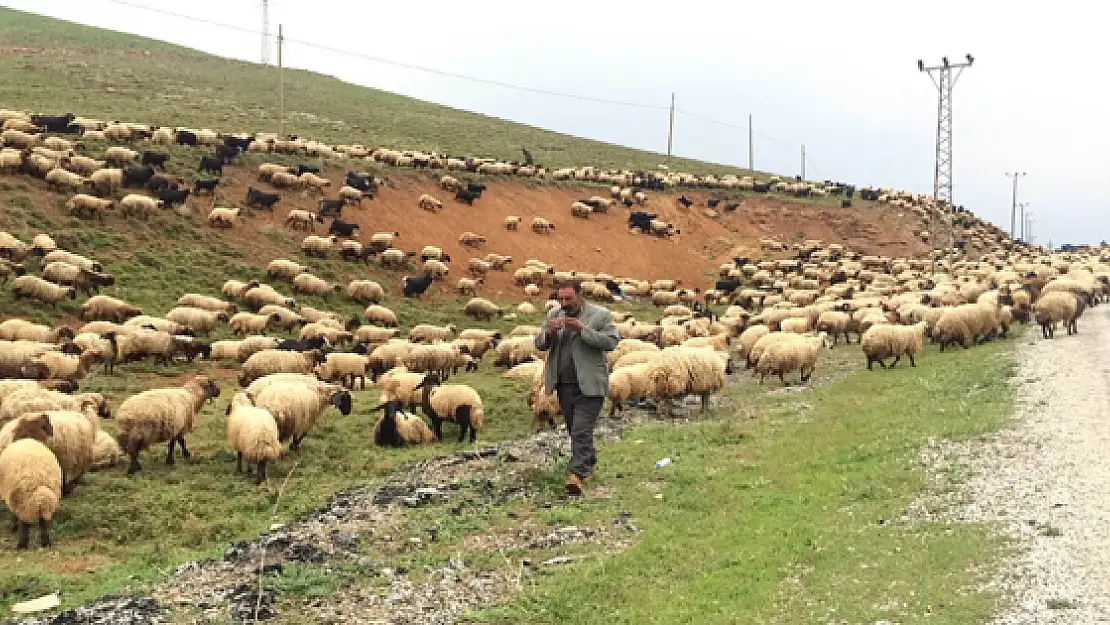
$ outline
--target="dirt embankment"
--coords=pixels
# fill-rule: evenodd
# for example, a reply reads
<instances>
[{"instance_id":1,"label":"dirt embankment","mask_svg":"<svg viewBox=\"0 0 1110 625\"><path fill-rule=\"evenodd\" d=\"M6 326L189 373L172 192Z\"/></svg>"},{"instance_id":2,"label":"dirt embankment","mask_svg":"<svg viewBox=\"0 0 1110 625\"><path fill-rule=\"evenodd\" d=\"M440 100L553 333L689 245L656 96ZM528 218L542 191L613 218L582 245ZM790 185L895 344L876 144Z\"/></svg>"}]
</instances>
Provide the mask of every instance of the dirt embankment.
<instances>
[{"instance_id":1,"label":"dirt embankment","mask_svg":"<svg viewBox=\"0 0 1110 625\"><path fill-rule=\"evenodd\" d=\"M680 278L686 286L708 286L717 267L734 255L758 255L759 240L771 236L790 243L803 238L842 243L869 255L910 256L927 253L929 248L911 235L922 226L911 213L902 214L890 207L857 200L851 209L758 197L745 197L736 212L724 212L715 219L705 216L707 192L686 192L698 204L686 210L675 201L680 194L648 192L647 210L676 225L682 233L670 239L631 233L627 228L627 209L621 206L586 219L572 218L569 207L574 200L609 192L602 187L544 186L516 181L489 180L486 193L471 206L454 201L453 195L439 188L436 176L389 170L389 182L373 200L344 208L343 219L360 224L358 235L366 241L374 231L400 232L397 245L407 251L418 251L425 245L437 245L452 256L450 284L466 273L466 260L493 252L513 257L510 271L532 257L564 270L603 273L638 279ZM248 251L251 260L261 265L276 257L298 258L297 246L285 246L266 234L275 229L299 238L306 233L286 229L282 221L290 209L316 210L320 197L334 197L346 170L334 169L324 172L333 185L325 196L299 191L278 190L258 180L253 170L233 165L225 170L216 198L201 196L189 200L201 221L213 205L241 206L249 185L283 195L274 213L259 211L242 226L229 230L211 230L211 236ZM52 213L62 213L63 197L49 192L40 182L21 176L30 186L31 201ZM489 274L484 292L488 296L512 296L518 293L510 272ZM427 192L444 201L444 209L436 214L418 208L418 197ZM467 230L488 238L482 249L462 248L457 238ZM538 215L556 224L554 234L533 234L528 224ZM508 215L521 216L521 230L512 233L503 226ZM106 228L123 229L123 218L110 215ZM326 234L326 225L316 224L316 234Z\"/></svg>"}]
</instances>

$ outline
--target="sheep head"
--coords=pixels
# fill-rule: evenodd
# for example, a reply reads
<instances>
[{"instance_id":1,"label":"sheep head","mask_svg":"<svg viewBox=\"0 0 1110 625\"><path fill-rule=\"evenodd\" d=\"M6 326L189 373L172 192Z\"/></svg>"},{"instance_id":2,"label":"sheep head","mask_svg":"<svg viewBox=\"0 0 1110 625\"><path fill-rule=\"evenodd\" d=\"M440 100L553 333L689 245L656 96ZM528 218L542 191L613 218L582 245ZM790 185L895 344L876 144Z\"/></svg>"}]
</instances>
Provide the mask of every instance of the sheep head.
<instances>
[{"instance_id":1,"label":"sheep head","mask_svg":"<svg viewBox=\"0 0 1110 625\"><path fill-rule=\"evenodd\" d=\"M12 434L12 440L29 439L34 439L44 444L53 435L53 428L50 422L48 414L44 412L23 415L17 421Z\"/></svg>"}]
</instances>

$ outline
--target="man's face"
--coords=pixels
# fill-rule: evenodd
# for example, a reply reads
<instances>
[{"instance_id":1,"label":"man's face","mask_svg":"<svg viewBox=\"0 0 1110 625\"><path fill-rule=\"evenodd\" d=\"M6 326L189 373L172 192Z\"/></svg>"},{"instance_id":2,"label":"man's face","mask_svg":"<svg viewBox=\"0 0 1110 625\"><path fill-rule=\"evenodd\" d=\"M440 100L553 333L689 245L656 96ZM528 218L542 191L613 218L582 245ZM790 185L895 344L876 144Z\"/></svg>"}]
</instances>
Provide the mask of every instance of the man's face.
<instances>
[{"instance_id":1,"label":"man's face","mask_svg":"<svg viewBox=\"0 0 1110 625\"><path fill-rule=\"evenodd\" d=\"M557 300L561 307L567 314L574 315L580 311L582 304L584 298L580 297L573 288L562 288L557 293Z\"/></svg>"}]
</instances>

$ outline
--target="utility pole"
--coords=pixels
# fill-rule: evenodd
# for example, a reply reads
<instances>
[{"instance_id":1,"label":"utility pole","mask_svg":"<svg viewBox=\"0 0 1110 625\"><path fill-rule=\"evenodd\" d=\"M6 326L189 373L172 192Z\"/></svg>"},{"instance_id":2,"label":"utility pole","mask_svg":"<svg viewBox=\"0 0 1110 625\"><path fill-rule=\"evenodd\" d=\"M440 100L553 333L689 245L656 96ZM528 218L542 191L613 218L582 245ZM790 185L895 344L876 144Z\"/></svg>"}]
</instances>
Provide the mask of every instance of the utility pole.
<instances>
[{"instance_id":1,"label":"utility pole","mask_svg":"<svg viewBox=\"0 0 1110 625\"><path fill-rule=\"evenodd\" d=\"M952 160L952 89L963 70L973 64L974 60L971 54L965 54L966 63L951 64L947 57L942 57L942 65L927 68L922 60L917 61L918 71L928 73L938 91L938 111L936 149L934 173L934 200L947 202L949 206L953 206ZM958 70L953 76L952 69Z\"/></svg>"},{"instance_id":2,"label":"utility pole","mask_svg":"<svg viewBox=\"0 0 1110 625\"><path fill-rule=\"evenodd\" d=\"M805 161L806 155L805 146L804 143L801 147L801 179L804 181L806 178L806 168Z\"/></svg>"},{"instance_id":3,"label":"utility pole","mask_svg":"<svg viewBox=\"0 0 1110 625\"><path fill-rule=\"evenodd\" d=\"M270 65L270 47L269 40L270 36L269 7L268 0L262 0L262 23L261 46L261 63L264 65Z\"/></svg>"},{"instance_id":4,"label":"utility pole","mask_svg":"<svg viewBox=\"0 0 1110 625\"><path fill-rule=\"evenodd\" d=\"M749 134L749 165L748 169L754 172L754 146L752 122L752 116L753 115L749 114L748 126Z\"/></svg>"},{"instance_id":5,"label":"utility pole","mask_svg":"<svg viewBox=\"0 0 1110 625\"><path fill-rule=\"evenodd\" d=\"M672 155L673 130L675 109L675 95L672 91L671 98L669 117L668 137L667 142L667 152L668 160Z\"/></svg>"},{"instance_id":6,"label":"utility pole","mask_svg":"<svg viewBox=\"0 0 1110 625\"><path fill-rule=\"evenodd\" d=\"M285 139L284 128L284 87L283 64L283 24L279 24L278 28L277 51L277 55L279 74L279 137Z\"/></svg>"},{"instance_id":7,"label":"utility pole","mask_svg":"<svg viewBox=\"0 0 1110 625\"><path fill-rule=\"evenodd\" d=\"M1030 211L1025 214L1026 225L1025 223L1025 231L1028 238L1027 242L1031 243L1033 241L1032 228L1033 224L1035 221L1033 218L1033 213L1034 212Z\"/></svg>"},{"instance_id":8,"label":"utility pole","mask_svg":"<svg viewBox=\"0 0 1110 625\"><path fill-rule=\"evenodd\" d=\"M1028 202L1022 202L1018 204L1020 216L1019 218L1020 232L1019 240L1025 242L1026 228L1026 215L1025 210L1028 205Z\"/></svg>"},{"instance_id":9,"label":"utility pole","mask_svg":"<svg viewBox=\"0 0 1110 625\"><path fill-rule=\"evenodd\" d=\"M1017 172L1011 173L1007 172L1005 175L1013 178L1013 184L1012 207L1011 214L1010 235L1012 239L1015 237L1015 231L1017 202L1016 197L1017 191L1018 179L1027 175L1027 172Z\"/></svg>"}]
</instances>

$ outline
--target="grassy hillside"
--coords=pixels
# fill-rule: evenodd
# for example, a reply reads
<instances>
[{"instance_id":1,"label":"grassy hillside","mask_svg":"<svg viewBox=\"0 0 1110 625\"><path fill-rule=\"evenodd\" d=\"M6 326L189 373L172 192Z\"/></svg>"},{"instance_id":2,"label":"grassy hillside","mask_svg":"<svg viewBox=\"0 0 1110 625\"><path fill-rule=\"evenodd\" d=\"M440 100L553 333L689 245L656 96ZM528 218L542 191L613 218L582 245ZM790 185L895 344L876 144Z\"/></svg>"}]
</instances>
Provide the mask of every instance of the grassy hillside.
<instances>
[{"instance_id":1,"label":"grassy hillside","mask_svg":"<svg viewBox=\"0 0 1110 625\"><path fill-rule=\"evenodd\" d=\"M193 125L228 131L277 130L276 68L222 58L160 41L0 8L0 107L66 111L89 116L172 125ZM609 168L654 169L665 156L540 129L359 86L308 71L285 70L285 131L328 141L519 159L521 146L527 146L538 161L550 167L592 165ZM693 173L740 171L733 168L675 157L672 168Z\"/></svg>"}]
</instances>

